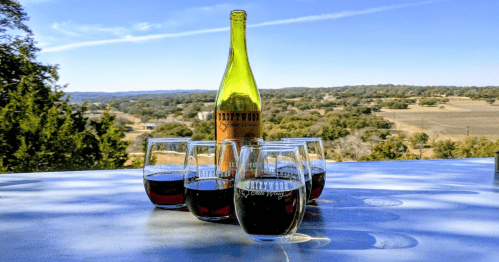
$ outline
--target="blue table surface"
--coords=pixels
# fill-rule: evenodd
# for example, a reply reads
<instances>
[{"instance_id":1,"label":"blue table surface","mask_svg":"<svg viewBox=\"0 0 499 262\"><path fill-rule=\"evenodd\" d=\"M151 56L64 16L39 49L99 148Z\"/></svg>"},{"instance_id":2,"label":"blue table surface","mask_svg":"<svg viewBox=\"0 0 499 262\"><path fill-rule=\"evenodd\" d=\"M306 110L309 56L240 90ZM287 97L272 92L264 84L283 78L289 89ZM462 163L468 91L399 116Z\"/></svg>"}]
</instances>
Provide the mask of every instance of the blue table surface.
<instances>
[{"instance_id":1,"label":"blue table surface","mask_svg":"<svg viewBox=\"0 0 499 262\"><path fill-rule=\"evenodd\" d=\"M173 211L158 209L151 204L144 190L141 169L121 170L12 174L0 174L0 261L180 261L339 261L499 261L499 174L495 173L493 158L475 159L327 163L326 188L316 205L307 207L305 217L291 243L273 244L252 243L237 223L214 223L197 220L189 211Z\"/></svg>"}]
</instances>

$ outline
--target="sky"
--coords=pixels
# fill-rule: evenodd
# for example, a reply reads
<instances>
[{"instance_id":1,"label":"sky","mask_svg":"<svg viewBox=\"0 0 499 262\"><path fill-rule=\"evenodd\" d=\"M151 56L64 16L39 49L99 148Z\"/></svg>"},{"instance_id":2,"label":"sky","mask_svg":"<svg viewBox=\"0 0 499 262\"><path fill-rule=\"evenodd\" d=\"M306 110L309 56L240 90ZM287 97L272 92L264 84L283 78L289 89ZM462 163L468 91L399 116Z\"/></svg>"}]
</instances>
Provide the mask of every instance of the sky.
<instances>
[{"instance_id":1,"label":"sky","mask_svg":"<svg viewBox=\"0 0 499 262\"><path fill-rule=\"evenodd\" d=\"M499 86L499 0L450 0L434 1L402 0L291 0L205 1L179 0L175 1L153 0L19 0L31 19L27 23L34 33L34 37L41 50L36 59L46 64L59 64L60 85L68 84L64 92L102 92L191 89L218 90L227 62L230 39L230 10L242 9L247 11L247 50L252 70L259 89L269 89L289 87L329 87L351 85L399 84L412 85Z\"/></svg>"}]
</instances>

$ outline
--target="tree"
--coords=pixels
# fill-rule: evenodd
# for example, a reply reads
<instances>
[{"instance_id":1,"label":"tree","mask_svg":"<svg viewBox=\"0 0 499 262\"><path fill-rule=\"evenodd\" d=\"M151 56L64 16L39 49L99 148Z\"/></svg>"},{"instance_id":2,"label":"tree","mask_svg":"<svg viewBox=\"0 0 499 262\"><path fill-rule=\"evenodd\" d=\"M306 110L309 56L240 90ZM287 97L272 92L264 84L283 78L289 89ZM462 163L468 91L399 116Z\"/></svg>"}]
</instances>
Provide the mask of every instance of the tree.
<instances>
[{"instance_id":1,"label":"tree","mask_svg":"<svg viewBox=\"0 0 499 262\"><path fill-rule=\"evenodd\" d=\"M374 146L371 154L361 158L357 160L362 161L366 161L387 160L393 160L398 159L404 156L407 151L407 147L404 143L404 135L400 133L396 136L388 139Z\"/></svg>"},{"instance_id":2,"label":"tree","mask_svg":"<svg viewBox=\"0 0 499 262\"><path fill-rule=\"evenodd\" d=\"M367 147L363 142L361 132L357 130L352 134L340 139L340 150L342 154L342 156L348 156L352 159L355 160L360 157L368 154L367 149L366 151Z\"/></svg>"},{"instance_id":3,"label":"tree","mask_svg":"<svg viewBox=\"0 0 499 262\"><path fill-rule=\"evenodd\" d=\"M112 128L114 119L108 119L108 123L99 130L94 130L86 128L87 120L83 113L86 109L86 103L78 109L69 104L69 98L63 99L64 94L62 90L64 86L57 85L58 77L57 66L45 65L36 61L36 54L39 50L35 45L31 30L23 23L29 19L19 3L13 0L5 0L0 2L0 172L23 172L69 170L110 167L100 162L106 159L112 162L111 158L116 157L121 159L112 167L117 168L126 156L122 154L122 147L114 148L113 139L120 136ZM112 153L116 149L118 154ZM108 147L104 146L107 142Z\"/></svg>"},{"instance_id":4,"label":"tree","mask_svg":"<svg viewBox=\"0 0 499 262\"><path fill-rule=\"evenodd\" d=\"M456 146L456 142L451 141L453 140L447 139L449 140L444 140L433 142L433 158L443 159L450 158L454 158L453 151L454 151Z\"/></svg>"},{"instance_id":5,"label":"tree","mask_svg":"<svg viewBox=\"0 0 499 262\"><path fill-rule=\"evenodd\" d=\"M198 120L194 121L192 125L193 129L192 140L214 140L215 138L213 130L215 129L215 125L214 118L213 118L208 121L200 121Z\"/></svg>"},{"instance_id":6,"label":"tree","mask_svg":"<svg viewBox=\"0 0 499 262\"><path fill-rule=\"evenodd\" d=\"M121 140L125 137L124 131L124 127L119 128L114 125L115 117L114 115L109 114L110 108L109 106L104 112L102 117L99 122L94 120L89 123L94 129L95 131L100 153L98 156L96 166L101 169L115 169L123 166L128 159L128 154L126 153L126 149L130 144L130 142Z\"/></svg>"},{"instance_id":7,"label":"tree","mask_svg":"<svg viewBox=\"0 0 499 262\"><path fill-rule=\"evenodd\" d=\"M166 123L158 128L152 132L152 136L155 137L191 137L193 134L192 130L187 127L186 125L179 123Z\"/></svg>"},{"instance_id":8,"label":"tree","mask_svg":"<svg viewBox=\"0 0 499 262\"><path fill-rule=\"evenodd\" d=\"M438 102L438 100L434 98L424 98L420 100L419 105L422 106L429 106L436 105Z\"/></svg>"},{"instance_id":9,"label":"tree","mask_svg":"<svg viewBox=\"0 0 499 262\"><path fill-rule=\"evenodd\" d=\"M384 140L390 135L390 131L386 129L368 128L364 128L362 134L362 140L365 142L369 142L371 146L371 150L374 145Z\"/></svg>"},{"instance_id":10,"label":"tree","mask_svg":"<svg viewBox=\"0 0 499 262\"><path fill-rule=\"evenodd\" d=\"M382 102L382 106L385 107L387 107L391 109L407 109L409 104L409 102L405 99L395 99L397 100L393 100L386 102Z\"/></svg>"},{"instance_id":11,"label":"tree","mask_svg":"<svg viewBox=\"0 0 499 262\"><path fill-rule=\"evenodd\" d=\"M487 157L493 157L495 152L499 150L499 143L494 143L484 137L468 136L463 140L458 142L454 151L452 152L455 157L462 158Z\"/></svg>"},{"instance_id":12,"label":"tree","mask_svg":"<svg viewBox=\"0 0 499 262\"><path fill-rule=\"evenodd\" d=\"M339 138L347 136L350 133L346 129L340 126L334 125L329 125L325 126L322 126L319 131L318 134L323 140L335 140Z\"/></svg>"},{"instance_id":13,"label":"tree","mask_svg":"<svg viewBox=\"0 0 499 262\"><path fill-rule=\"evenodd\" d=\"M73 137L69 135L77 131L83 132L85 124L80 114L72 115L71 107L62 98L61 87L55 84L58 78L55 66L44 65L35 61L35 54L38 50L32 37L32 32L23 22L29 19L17 1L3 1L0 5L0 107L0 153L5 172L47 171L55 167L62 168L70 165L69 161L73 155L88 145L75 145L72 141L82 142L82 137ZM9 29L22 34L22 35L9 35Z\"/></svg>"},{"instance_id":14,"label":"tree","mask_svg":"<svg viewBox=\"0 0 499 262\"><path fill-rule=\"evenodd\" d=\"M407 150L407 146L403 143L403 141L395 139L391 139L393 140L388 140L380 143L380 144L374 146L372 154L371 154L375 160L393 160L399 158L404 155L404 154Z\"/></svg>"},{"instance_id":15,"label":"tree","mask_svg":"<svg viewBox=\"0 0 499 262\"><path fill-rule=\"evenodd\" d=\"M415 132L410 138L409 136L409 141L411 144L412 148L416 149L416 147L419 151L419 158L422 159L422 155L424 147L425 147L429 139L429 137L426 133L422 132Z\"/></svg>"}]
</instances>

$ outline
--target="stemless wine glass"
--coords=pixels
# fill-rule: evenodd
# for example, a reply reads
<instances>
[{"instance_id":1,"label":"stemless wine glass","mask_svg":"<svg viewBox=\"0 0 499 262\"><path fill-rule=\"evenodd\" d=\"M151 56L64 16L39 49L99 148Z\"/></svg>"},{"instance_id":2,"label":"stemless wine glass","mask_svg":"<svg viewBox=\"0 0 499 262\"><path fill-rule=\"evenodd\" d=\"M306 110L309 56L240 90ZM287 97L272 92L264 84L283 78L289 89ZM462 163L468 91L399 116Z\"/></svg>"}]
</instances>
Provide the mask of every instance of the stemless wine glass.
<instances>
[{"instance_id":1,"label":"stemless wine glass","mask_svg":"<svg viewBox=\"0 0 499 262\"><path fill-rule=\"evenodd\" d=\"M188 142L191 140L188 138L149 138L143 171L143 177L145 189L148 196L152 203L161 208L170 209L180 208L185 206L184 197L184 168Z\"/></svg>"},{"instance_id":2,"label":"stemless wine glass","mask_svg":"<svg viewBox=\"0 0 499 262\"><path fill-rule=\"evenodd\" d=\"M297 147L281 146L261 146L244 146L241 150L239 166L236 176L234 198L237 219L244 230L255 242L277 242L286 241L297 229L303 218L306 192L302 166ZM286 171L279 171L281 167L286 167Z\"/></svg>"},{"instance_id":3,"label":"stemless wine glass","mask_svg":"<svg viewBox=\"0 0 499 262\"><path fill-rule=\"evenodd\" d=\"M304 173L306 192L306 202L308 203L310 197L312 186L312 180L311 175L310 162L307 145L305 142L295 141L263 141L261 145L272 146L276 146L278 147L283 145L288 146L294 146L298 147L299 152L302 165L302 170L303 168ZM281 167L281 170L285 171L283 170L287 167Z\"/></svg>"},{"instance_id":4,"label":"stemless wine glass","mask_svg":"<svg viewBox=\"0 0 499 262\"><path fill-rule=\"evenodd\" d=\"M233 199L234 191L234 178L237 171L237 166L238 156L235 143L230 141L193 141L189 143L186 164L186 173L184 182L186 202L187 206L193 215L201 220L208 221L215 221L234 218L234 203Z\"/></svg>"},{"instance_id":5,"label":"stemless wine glass","mask_svg":"<svg viewBox=\"0 0 499 262\"><path fill-rule=\"evenodd\" d=\"M302 137L304 138L282 138L281 141L291 141L295 142L298 141L302 142L306 142L309 152L311 173L312 175L312 188L309 200L314 200L318 199L324 189L326 176L326 164L325 160L323 144L321 138L316 137L308 138Z\"/></svg>"}]
</instances>

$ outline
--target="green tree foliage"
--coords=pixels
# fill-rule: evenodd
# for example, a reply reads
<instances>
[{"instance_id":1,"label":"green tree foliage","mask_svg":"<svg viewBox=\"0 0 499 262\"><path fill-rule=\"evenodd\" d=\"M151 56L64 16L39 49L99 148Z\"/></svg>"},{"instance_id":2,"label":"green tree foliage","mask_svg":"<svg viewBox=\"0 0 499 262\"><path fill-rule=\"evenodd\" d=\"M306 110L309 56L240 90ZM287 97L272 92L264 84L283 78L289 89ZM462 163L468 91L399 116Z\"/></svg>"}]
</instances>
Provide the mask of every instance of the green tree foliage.
<instances>
[{"instance_id":1,"label":"green tree foliage","mask_svg":"<svg viewBox=\"0 0 499 262\"><path fill-rule=\"evenodd\" d=\"M429 106L436 105L438 101L437 99L421 99L419 103L420 106Z\"/></svg>"},{"instance_id":2,"label":"green tree foliage","mask_svg":"<svg viewBox=\"0 0 499 262\"><path fill-rule=\"evenodd\" d=\"M192 140L214 140L215 138L214 129L215 131L215 122L213 117L211 120L207 121L202 121L198 120L194 121L192 125L193 129Z\"/></svg>"},{"instance_id":3,"label":"green tree foliage","mask_svg":"<svg viewBox=\"0 0 499 262\"><path fill-rule=\"evenodd\" d=\"M319 133L318 131L318 136L322 138L324 140L335 140L339 138L344 137L350 134L348 130L340 126L332 125L326 125L328 126L323 126L321 127Z\"/></svg>"},{"instance_id":4,"label":"green tree foliage","mask_svg":"<svg viewBox=\"0 0 499 262\"><path fill-rule=\"evenodd\" d=\"M407 109L409 104L412 103L414 103L414 100L405 99L405 98L403 99L397 99L391 100L387 102L384 102L380 105L382 105L382 107L393 109Z\"/></svg>"},{"instance_id":5,"label":"green tree foliage","mask_svg":"<svg viewBox=\"0 0 499 262\"><path fill-rule=\"evenodd\" d=\"M110 114L109 115L110 107L104 111L103 116L99 121L91 120L90 125L94 128L95 132L100 154L98 156L96 166L101 169L113 169L122 167L128 158L128 154L126 153L126 149L130 144L130 142L121 140L125 137L124 131L124 127L119 128L115 126L115 116Z\"/></svg>"},{"instance_id":6,"label":"green tree foliage","mask_svg":"<svg viewBox=\"0 0 499 262\"><path fill-rule=\"evenodd\" d=\"M433 147L433 158L443 159L450 158L454 158L454 154L453 151L455 150L456 146L457 143L449 139L445 140L442 140L432 143Z\"/></svg>"},{"instance_id":7,"label":"green tree foliage","mask_svg":"<svg viewBox=\"0 0 499 262\"><path fill-rule=\"evenodd\" d=\"M167 123L157 128L151 133L153 137L190 137L194 134L193 133L191 129L185 125L180 123Z\"/></svg>"},{"instance_id":8,"label":"green tree foliage","mask_svg":"<svg viewBox=\"0 0 499 262\"><path fill-rule=\"evenodd\" d=\"M318 117L316 116L306 117L290 116L279 118L278 117L277 124L271 123L267 120L264 121L264 130L267 130L264 134L264 139L269 140L279 140L284 137L308 137L315 136L316 132L312 127L313 125L317 123Z\"/></svg>"},{"instance_id":9,"label":"green tree foliage","mask_svg":"<svg viewBox=\"0 0 499 262\"><path fill-rule=\"evenodd\" d=\"M63 99L64 94L62 86L57 85L58 75L56 66L46 65L36 61L36 54L39 50L35 45L31 30L23 23L29 19L19 3L12 0L5 0L0 3L0 171L5 172L22 172L68 170L99 168L115 168L121 166L126 155L119 142L120 137L119 130L112 129L114 119L105 117L100 129L86 129L87 121L83 114L86 109L86 103L77 110L70 105L68 99ZM99 124L95 123L94 128Z\"/></svg>"},{"instance_id":10,"label":"green tree foliage","mask_svg":"<svg viewBox=\"0 0 499 262\"><path fill-rule=\"evenodd\" d=\"M359 107L357 108L347 108L346 111L337 113L331 113L327 115L328 119L327 121L330 126L336 126L351 130L358 130L366 128L383 129L387 129L391 128L392 124L381 117L375 116L371 114L371 108Z\"/></svg>"},{"instance_id":11,"label":"green tree foliage","mask_svg":"<svg viewBox=\"0 0 499 262\"><path fill-rule=\"evenodd\" d=\"M495 143L483 137L479 138L475 136L468 136L463 140L458 142L455 148L452 153L455 157L460 158L465 158L486 157L492 157L496 151L499 151L499 140Z\"/></svg>"},{"instance_id":12,"label":"green tree foliage","mask_svg":"<svg viewBox=\"0 0 499 262\"><path fill-rule=\"evenodd\" d=\"M362 133L362 140L365 142L379 141L384 140L390 135L390 131L387 129L382 129L367 127L369 128L365 128Z\"/></svg>"},{"instance_id":13,"label":"green tree foliage","mask_svg":"<svg viewBox=\"0 0 499 262\"><path fill-rule=\"evenodd\" d=\"M357 159L360 161L368 161L389 160L394 160L402 158L406 153L408 149L404 142L404 136L401 134L390 138L374 146L371 155Z\"/></svg>"},{"instance_id":14,"label":"green tree foliage","mask_svg":"<svg viewBox=\"0 0 499 262\"><path fill-rule=\"evenodd\" d=\"M420 150L419 151L419 156L421 160L422 157L423 149L424 149L429 139L429 137L426 133L422 132L415 132L417 133L413 133L408 139L412 147L412 148Z\"/></svg>"}]
</instances>

